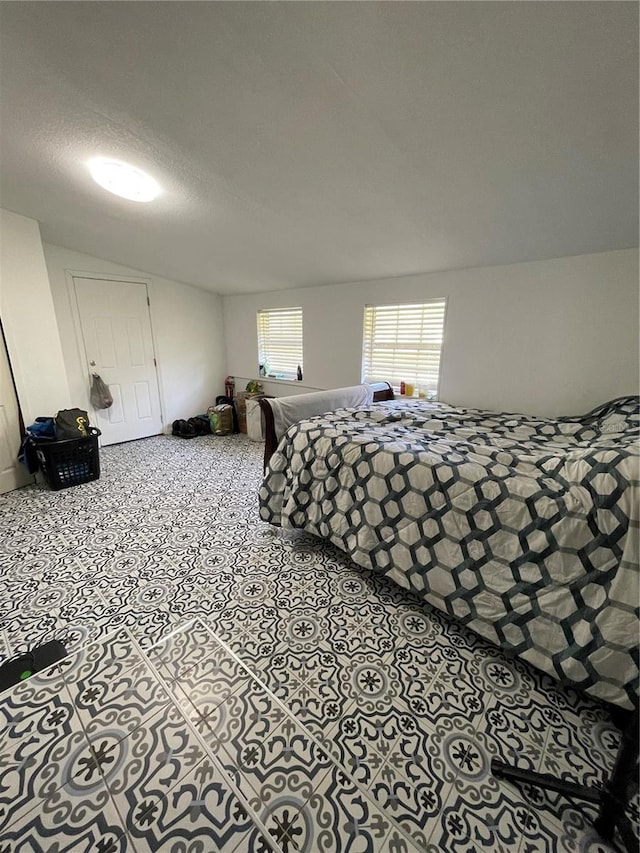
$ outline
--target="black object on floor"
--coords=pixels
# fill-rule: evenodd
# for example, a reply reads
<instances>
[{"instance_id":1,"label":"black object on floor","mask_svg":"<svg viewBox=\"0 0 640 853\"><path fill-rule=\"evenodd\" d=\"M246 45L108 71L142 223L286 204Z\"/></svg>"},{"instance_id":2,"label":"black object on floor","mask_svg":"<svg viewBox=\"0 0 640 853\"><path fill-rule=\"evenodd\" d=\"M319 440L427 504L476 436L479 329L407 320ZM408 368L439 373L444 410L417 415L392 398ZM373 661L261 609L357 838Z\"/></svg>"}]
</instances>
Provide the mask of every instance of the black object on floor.
<instances>
[{"instance_id":1,"label":"black object on floor","mask_svg":"<svg viewBox=\"0 0 640 853\"><path fill-rule=\"evenodd\" d=\"M184 438L192 438L197 436L195 426L184 419L177 419L172 424L172 435Z\"/></svg>"},{"instance_id":2,"label":"black object on floor","mask_svg":"<svg viewBox=\"0 0 640 853\"><path fill-rule=\"evenodd\" d=\"M621 742L610 778L604 778L602 787L585 786L563 780L549 774L545 774L517 768L494 759L491 763L492 773L497 777L518 783L527 784L557 792L571 798L575 798L593 803L599 807L598 816L593 825L600 836L615 847L614 836L617 828L627 853L638 853L638 842L626 810L637 783L639 752L639 710L637 704L623 729Z\"/></svg>"},{"instance_id":3,"label":"black object on floor","mask_svg":"<svg viewBox=\"0 0 640 853\"><path fill-rule=\"evenodd\" d=\"M58 490L100 479L100 467L98 438L101 434L101 430L89 426L87 436L83 437L51 442L35 441L35 447L40 469L46 481L52 490Z\"/></svg>"},{"instance_id":4,"label":"black object on floor","mask_svg":"<svg viewBox=\"0 0 640 853\"><path fill-rule=\"evenodd\" d=\"M67 655L67 651L61 642L53 640L6 662L0 666L0 693L5 690L27 679L33 674L46 669Z\"/></svg>"}]
</instances>

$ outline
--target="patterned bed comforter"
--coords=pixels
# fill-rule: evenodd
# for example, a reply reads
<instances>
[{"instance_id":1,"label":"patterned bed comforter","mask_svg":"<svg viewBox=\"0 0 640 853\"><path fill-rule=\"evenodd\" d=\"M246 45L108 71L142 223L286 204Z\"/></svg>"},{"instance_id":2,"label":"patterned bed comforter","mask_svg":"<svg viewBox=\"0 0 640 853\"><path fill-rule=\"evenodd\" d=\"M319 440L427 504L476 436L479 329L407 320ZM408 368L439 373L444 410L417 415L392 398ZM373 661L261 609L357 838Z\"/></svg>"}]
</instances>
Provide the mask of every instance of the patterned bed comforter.
<instances>
[{"instance_id":1,"label":"patterned bed comforter","mask_svg":"<svg viewBox=\"0 0 640 853\"><path fill-rule=\"evenodd\" d=\"M638 692L640 452L640 397L622 397L583 416L551 419L457 408L440 403L392 401L360 409L344 409L291 426L272 457L260 493L260 517L278 526L302 529L331 541L350 555L357 564L383 573L404 587L417 591L428 603L460 619L479 634L562 681L626 708Z\"/></svg>"}]
</instances>

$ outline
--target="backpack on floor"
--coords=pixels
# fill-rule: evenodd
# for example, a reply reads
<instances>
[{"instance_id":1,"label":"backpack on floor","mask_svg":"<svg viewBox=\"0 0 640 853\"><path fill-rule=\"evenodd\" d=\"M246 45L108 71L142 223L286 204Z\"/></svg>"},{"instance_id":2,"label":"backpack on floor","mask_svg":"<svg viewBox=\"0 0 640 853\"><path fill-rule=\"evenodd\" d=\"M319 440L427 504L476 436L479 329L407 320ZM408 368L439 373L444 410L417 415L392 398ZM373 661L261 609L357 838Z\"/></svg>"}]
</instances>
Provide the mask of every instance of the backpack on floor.
<instances>
[{"instance_id":1,"label":"backpack on floor","mask_svg":"<svg viewBox=\"0 0 640 853\"><path fill-rule=\"evenodd\" d=\"M191 438L196 437L197 434L194 426L184 419L177 419L172 424L172 435L184 438Z\"/></svg>"},{"instance_id":2,"label":"backpack on floor","mask_svg":"<svg viewBox=\"0 0 640 853\"><path fill-rule=\"evenodd\" d=\"M197 436L211 434L210 421L207 415L197 415L188 419L188 422L194 429Z\"/></svg>"}]
</instances>

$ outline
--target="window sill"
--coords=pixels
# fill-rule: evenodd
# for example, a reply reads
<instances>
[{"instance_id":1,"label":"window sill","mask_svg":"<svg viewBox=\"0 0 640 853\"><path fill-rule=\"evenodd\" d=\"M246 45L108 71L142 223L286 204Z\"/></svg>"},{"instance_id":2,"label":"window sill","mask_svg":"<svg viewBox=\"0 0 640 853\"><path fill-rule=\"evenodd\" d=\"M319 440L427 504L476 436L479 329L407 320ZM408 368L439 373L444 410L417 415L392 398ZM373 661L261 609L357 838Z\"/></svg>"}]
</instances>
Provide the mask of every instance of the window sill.
<instances>
[{"instance_id":1,"label":"window sill","mask_svg":"<svg viewBox=\"0 0 640 853\"><path fill-rule=\"evenodd\" d=\"M293 386L311 391L326 390L305 384L304 380L290 379L282 379L270 376L266 377L262 376L254 379L242 377L236 377L236 387L244 385L251 381L257 381L263 385L271 383L281 386ZM243 391L243 386L238 389Z\"/></svg>"},{"instance_id":2,"label":"window sill","mask_svg":"<svg viewBox=\"0 0 640 853\"><path fill-rule=\"evenodd\" d=\"M417 394L410 395L402 394L394 389L395 398L402 400L412 400L428 402L434 402L438 400L437 394L433 393L429 393L422 396L416 393Z\"/></svg>"}]
</instances>

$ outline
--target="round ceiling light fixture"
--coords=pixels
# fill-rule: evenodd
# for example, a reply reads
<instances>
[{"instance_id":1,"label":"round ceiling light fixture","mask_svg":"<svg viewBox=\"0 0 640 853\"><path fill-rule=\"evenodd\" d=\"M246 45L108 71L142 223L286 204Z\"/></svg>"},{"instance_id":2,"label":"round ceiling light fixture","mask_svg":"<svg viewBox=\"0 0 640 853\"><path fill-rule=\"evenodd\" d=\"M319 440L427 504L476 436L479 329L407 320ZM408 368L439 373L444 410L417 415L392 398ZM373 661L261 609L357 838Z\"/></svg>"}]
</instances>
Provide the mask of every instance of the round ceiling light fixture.
<instances>
[{"instance_id":1,"label":"round ceiling light fixture","mask_svg":"<svg viewBox=\"0 0 640 853\"><path fill-rule=\"evenodd\" d=\"M109 158L94 158L89 161L89 170L94 180L103 188L121 197L138 202L150 202L160 194L161 189L158 183L146 173L135 167L121 161Z\"/></svg>"}]
</instances>

